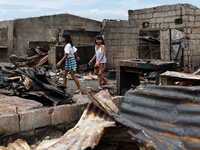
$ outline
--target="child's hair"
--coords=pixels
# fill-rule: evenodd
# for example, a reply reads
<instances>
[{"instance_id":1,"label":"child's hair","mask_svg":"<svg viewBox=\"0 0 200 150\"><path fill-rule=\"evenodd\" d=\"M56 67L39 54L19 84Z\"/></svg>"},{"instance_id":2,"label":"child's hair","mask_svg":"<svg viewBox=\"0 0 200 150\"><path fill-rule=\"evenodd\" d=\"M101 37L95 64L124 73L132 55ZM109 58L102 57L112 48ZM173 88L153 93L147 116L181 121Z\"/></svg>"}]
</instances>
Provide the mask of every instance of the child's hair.
<instances>
[{"instance_id":1,"label":"child's hair","mask_svg":"<svg viewBox=\"0 0 200 150\"><path fill-rule=\"evenodd\" d=\"M98 34L95 38L95 42L97 45L96 40L96 39L101 40L102 40L102 44L105 45L103 37L101 34Z\"/></svg>"},{"instance_id":2,"label":"child's hair","mask_svg":"<svg viewBox=\"0 0 200 150\"><path fill-rule=\"evenodd\" d=\"M69 32L65 32L62 34L62 38L63 36L66 40L68 44L69 42L73 48L73 44L71 36Z\"/></svg>"}]
</instances>

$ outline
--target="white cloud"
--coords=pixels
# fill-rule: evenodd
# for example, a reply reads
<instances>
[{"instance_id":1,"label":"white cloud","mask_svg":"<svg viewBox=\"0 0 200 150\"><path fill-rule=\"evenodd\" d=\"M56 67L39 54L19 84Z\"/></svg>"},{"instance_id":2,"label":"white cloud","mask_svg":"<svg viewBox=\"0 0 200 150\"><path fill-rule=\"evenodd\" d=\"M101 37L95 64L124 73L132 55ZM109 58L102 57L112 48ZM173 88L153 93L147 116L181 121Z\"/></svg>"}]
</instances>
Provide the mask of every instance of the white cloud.
<instances>
[{"instance_id":1,"label":"white cloud","mask_svg":"<svg viewBox=\"0 0 200 150\"><path fill-rule=\"evenodd\" d=\"M95 10L91 10L90 12L94 12L99 10L97 9L93 9Z\"/></svg>"},{"instance_id":2,"label":"white cloud","mask_svg":"<svg viewBox=\"0 0 200 150\"><path fill-rule=\"evenodd\" d=\"M161 1L155 0L149 1L145 0L86 0L88 1L82 0L71 1L67 0L35 0L31 1L25 0L4 0L6 1L1 0L0 3L0 20L4 20L6 19L8 20L16 18L33 17L41 16L46 15L50 15L64 13L68 13L84 17L101 21L104 19L113 19L120 20L118 19L124 20L128 19L128 10L140 9L158 6L159 5L178 3L185 3L182 1L177 0L176 2L175 2L171 0L167 1ZM194 0L190 0L190 3L197 6L197 7L200 6L200 1Z\"/></svg>"}]
</instances>

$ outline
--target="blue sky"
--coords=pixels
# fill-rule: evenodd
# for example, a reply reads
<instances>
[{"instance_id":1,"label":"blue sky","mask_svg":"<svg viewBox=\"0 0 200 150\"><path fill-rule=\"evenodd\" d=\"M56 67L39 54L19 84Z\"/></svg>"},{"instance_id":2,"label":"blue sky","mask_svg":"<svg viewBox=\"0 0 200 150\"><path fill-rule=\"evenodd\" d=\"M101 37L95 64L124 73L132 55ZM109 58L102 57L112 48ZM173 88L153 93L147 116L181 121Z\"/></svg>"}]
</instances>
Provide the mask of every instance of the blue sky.
<instances>
[{"instance_id":1,"label":"blue sky","mask_svg":"<svg viewBox=\"0 0 200 150\"><path fill-rule=\"evenodd\" d=\"M30 0L32 1L24 0L0 0L0 21L17 19L20 18L38 17L39 16L58 14L65 13L73 14L79 16L100 21L104 19L128 20L128 10L142 9L145 8L154 7L162 5L168 5L180 3L188 3L196 6L200 9L200 0L192 0L188 1L184 0L157 0L105 0L78 0L74 1L70 0Z\"/></svg>"}]
</instances>

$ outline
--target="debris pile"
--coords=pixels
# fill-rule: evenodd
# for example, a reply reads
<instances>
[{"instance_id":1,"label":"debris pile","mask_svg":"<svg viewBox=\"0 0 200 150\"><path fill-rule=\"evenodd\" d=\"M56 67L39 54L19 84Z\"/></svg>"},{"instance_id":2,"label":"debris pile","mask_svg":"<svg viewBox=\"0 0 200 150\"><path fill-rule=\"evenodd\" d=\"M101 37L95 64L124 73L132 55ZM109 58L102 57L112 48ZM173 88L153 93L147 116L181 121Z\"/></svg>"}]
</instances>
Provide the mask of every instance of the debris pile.
<instances>
[{"instance_id":1,"label":"debris pile","mask_svg":"<svg viewBox=\"0 0 200 150\"><path fill-rule=\"evenodd\" d=\"M64 92L65 86L52 78L49 76L47 76L44 68L31 68L26 67L22 68L18 68L13 72L16 72L12 74L8 77L4 79L1 78L1 87L0 93L8 95L13 96L13 95L25 98L32 99L36 100L44 104L51 102L51 104L56 105L54 104L59 104L59 102L66 101L67 98L69 98L69 95ZM69 102L68 100L67 103Z\"/></svg>"},{"instance_id":2,"label":"debris pile","mask_svg":"<svg viewBox=\"0 0 200 150\"><path fill-rule=\"evenodd\" d=\"M143 73L140 77L140 84L143 85L151 84L155 85L156 83L156 72L151 72L149 73Z\"/></svg>"},{"instance_id":3,"label":"debris pile","mask_svg":"<svg viewBox=\"0 0 200 150\"><path fill-rule=\"evenodd\" d=\"M48 61L48 53L43 51L38 48L38 49L31 48L27 48L26 51L26 55L27 57L18 56L14 54L13 53L10 57L10 61L15 65L15 68L27 66L30 67L36 67L40 66L44 64Z\"/></svg>"},{"instance_id":4,"label":"debris pile","mask_svg":"<svg viewBox=\"0 0 200 150\"><path fill-rule=\"evenodd\" d=\"M194 72L194 74L183 73L181 72L180 72L169 71L165 72L160 75L160 79L161 85L168 85L185 86L199 86L200 84L200 75L194 75L199 73L198 72Z\"/></svg>"},{"instance_id":5,"label":"debris pile","mask_svg":"<svg viewBox=\"0 0 200 150\"><path fill-rule=\"evenodd\" d=\"M200 141L198 136L199 126L199 103L200 79L199 70L191 74L172 71L160 72L155 69L149 69L149 61L142 66L139 73L130 67L123 69L131 76L132 73L136 73L141 85L127 91L124 97L116 100L112 97L108 90L102 90L94 95L88 88L87 96L90 100L79 121L74 127L66 132L61 138L49 140L45 140L37 146L35 146L36 150L45 149L78 149L95 148L102 142L107 145L115 145L115 149L119 148L126 149L126 148L133 149L198 149ZM62 70L52 71L48 71L40 67L32 68L26 67L18 68L14 71L7 70L4 66L1 66L1 71L7 74L0 78L0 93L5 95L14 96L18 96L24 98L31 98L35 97L36 103L31 103L27 101L9 100L9 104L6 102L10 97L0 95L1 99L0 102L4 108L8 108L0 113L9 114L15 113L29 109L42 107L45 104L44 99L54 105L65 103L71 103L71 99L69 95L64 92L65 86L59 83L62 79ZM86 73L83 75L76 74L80 82L83 80L88 81L98 79L98 77L90 73ZM155 85L158 74L160 85ZM153 67L158 67L155 63ZM70 74L67 79L71 79ZM13 102L16 106L12 107ZM87 95L78 95L82 97ZM129 143L124 145L121 143Z\"/></svg>"},{"instance_id":6,"label":"debris pile","mask_svg":"<svg viewBox=\"0 0 200 150\"><path fill-rule=\"evenodd\" d=\"M198 149L200 141L198 136L199 124L198 116L200 107L199 96L200 86L174 86L174 83L182 81L189 80L198 85L200 80L200 75L194 75L177 72L168 71L160 75L161 81L165 81L165 79L169 79L170 82L161 82L166 83L171 86L163 85L142 85L128 91L124 97L116 100L109 94L108 90L102 90L94 95L93 95L88 88L88 97L91 101L88 105L79 121L75 126L75 127L67 131L61 138L49 140L45 140L36 148L37 150L44 149L85 149L89 147L93 149L103 143L108 146L115 145L115 149L119 148L126 149L126 148L133 149L178 149Z\"/></svg>"}]
</instances>

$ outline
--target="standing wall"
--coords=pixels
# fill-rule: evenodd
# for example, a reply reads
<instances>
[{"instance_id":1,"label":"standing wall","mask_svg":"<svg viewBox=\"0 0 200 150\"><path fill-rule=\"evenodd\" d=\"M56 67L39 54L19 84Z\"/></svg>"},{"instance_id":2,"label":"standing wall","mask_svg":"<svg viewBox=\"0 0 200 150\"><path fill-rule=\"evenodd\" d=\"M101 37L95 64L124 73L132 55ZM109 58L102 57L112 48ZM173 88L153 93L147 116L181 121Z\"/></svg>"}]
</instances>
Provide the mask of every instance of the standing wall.
<instances>
[{"instance_id":1,"label":"standing wall","mask_svg":"<svg viewBox=\"0 0 200 150\"><path fill-rule=\"evenodd\" d=\"M107 45L107 53L108 57L111 56L113 57L109 59L108 68L116 67L117 60L124 59L133 59L138 58L138 49L139 31L145 31L160 30L160 48L161 60L170 61L170 29L183 29L184 39L184 72L192 72L196 69L200 67L200 58L199 60L200 52L199 46L200 42L200 28L199 30L200 24L200 10L195 6L188 4L176 4L174 5L167 5L150 8L145 9L133 10L128 10L129 17L129 21L121 21L105 20L103 24L103 28L102 32L105 36L105 38ZM129 40L135 46L131 46L130 42L128 43L121 43L122 39ZM110 41L117 41L115 45ZM123 49L122 53L117 49ZM113 54L114 48L117 53ZM129 22L128 26L124 24Z\"/></svg>"},{"instance_id":2,"label":"standing wall","mask_svg":"<svg viewBox=\"0 0 200 150\"><path fill-rule=\"evenodd\" d=\"M0 60L0 62L3 62L8 60L10 55L15 52L14 47L14 42L13 38L14 30L13 25L14 27L14 21L3 21L1 22L0 23L0 57L1 55Z\"/></svg>"},{"instance_id":3,"label":"standing wall","mask_svg":"<svg viewBox=\"0 0 200 150\"><path fill-rule=\"evenodd\" d=\"M101 22L72 15L68 14L61 14L59 15L45 16L32 18L18 19L14 21L15 27L15 35L17 55L23 55L24 53L24 49L27 47L28 41L58 41L59 37L58 36L60 32L61 34L66 30L75 30L96 31L100 31L100 26ZM52 35L54 37L57 35L58 38L53 38L49 37Z\"/></svg>"},{"instance_id":4,"label":"standing wall","mask_svg":"<svg viewBox=\"0 0 200 150\"><path fill-rule=\"evenodd\" d=\"M108 20L104 20L103 22L103 26L102 31L104 35L106 49L107 65L106 69L111 69L116 67L117 62L123 59L129 59L133 58L137 59L138 57L138 52L136 51L138 47L138 43L139 41L138 37L139 35L139 31L135 22L136 21L124 21Z\"/></svg>"}]
</instances>

